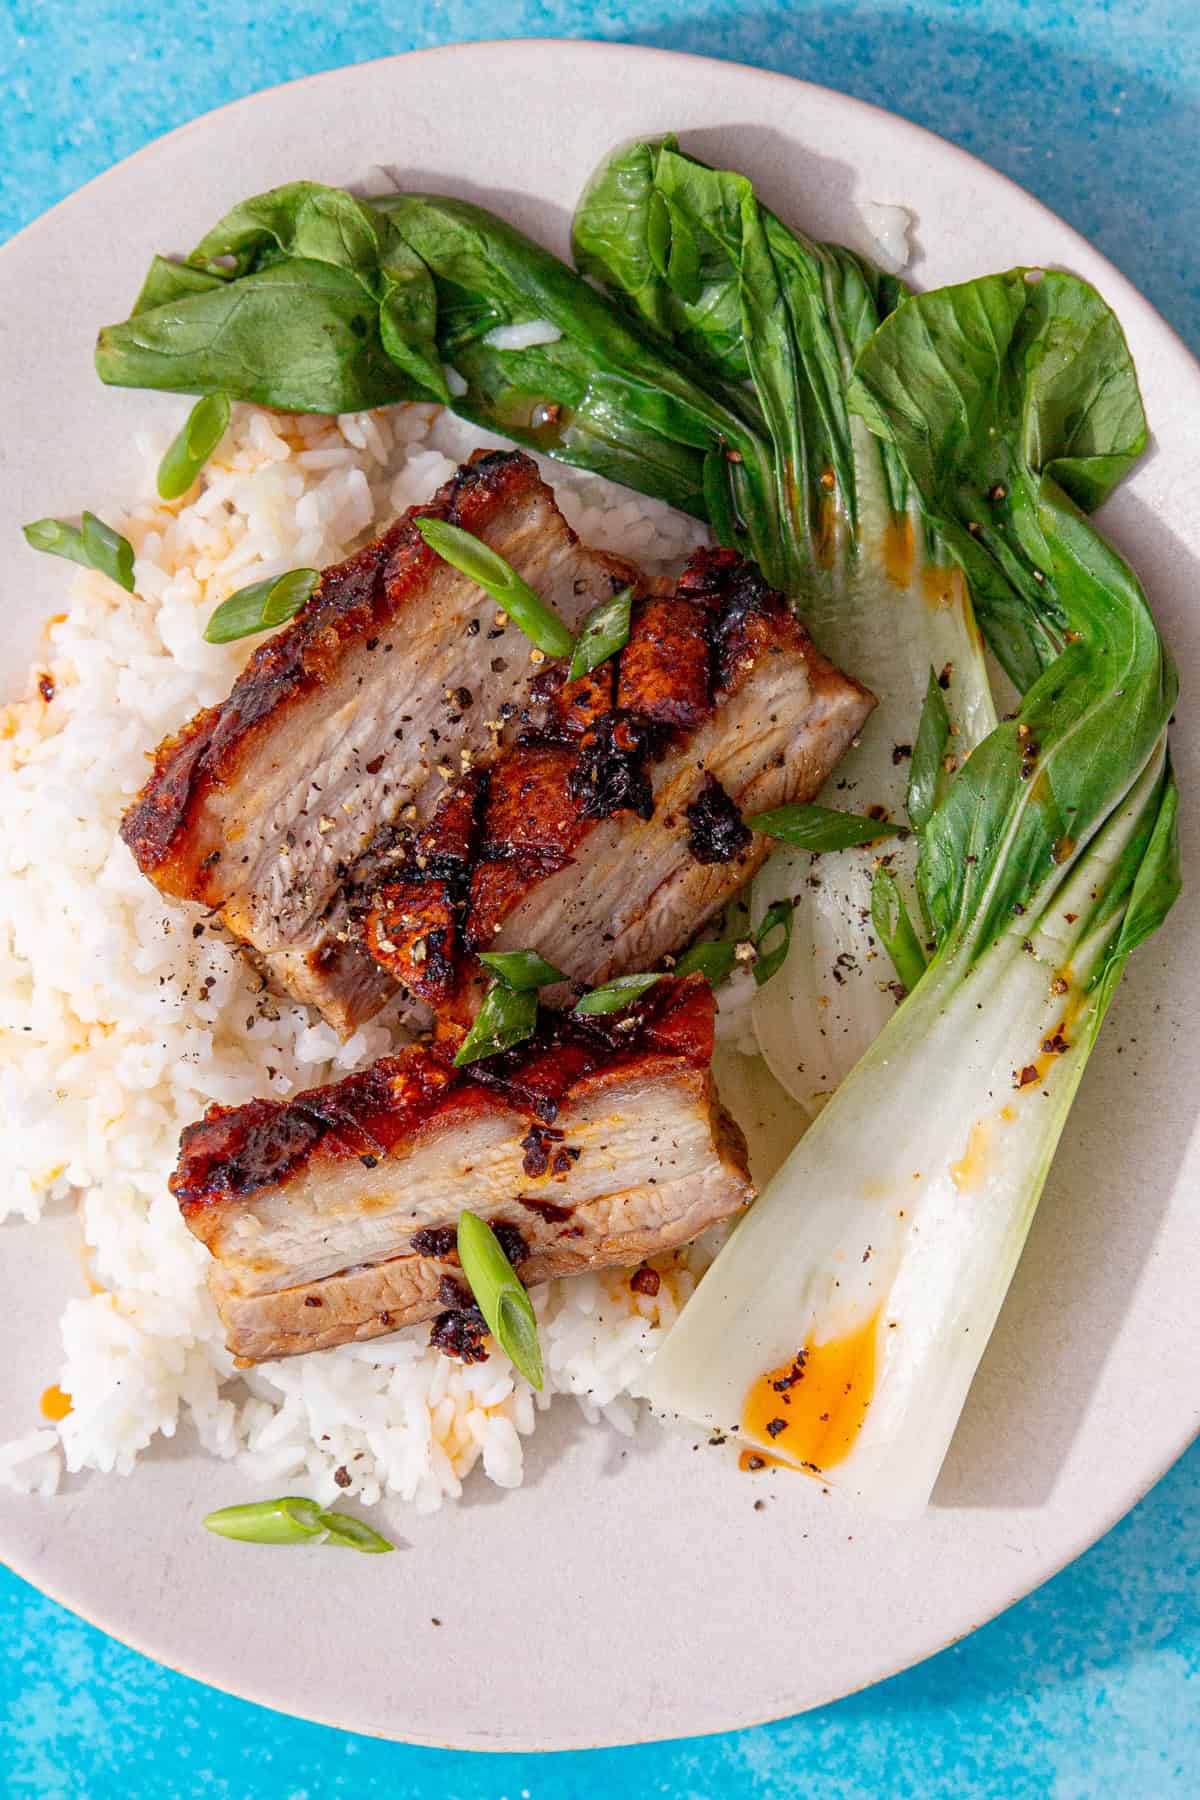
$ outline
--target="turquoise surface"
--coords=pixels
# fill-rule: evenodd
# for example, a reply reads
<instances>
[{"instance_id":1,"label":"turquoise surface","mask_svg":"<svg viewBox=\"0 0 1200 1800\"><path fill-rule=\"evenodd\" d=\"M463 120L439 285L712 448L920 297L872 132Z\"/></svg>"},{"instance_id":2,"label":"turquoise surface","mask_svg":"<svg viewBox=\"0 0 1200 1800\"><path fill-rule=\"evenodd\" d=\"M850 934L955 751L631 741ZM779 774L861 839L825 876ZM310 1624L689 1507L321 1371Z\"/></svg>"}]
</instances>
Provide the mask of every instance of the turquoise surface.
<instances>
[{"instance_id":1,"label":"turquoise surface","mask_svg":"<svg viewBox=\"0 0 1200 1800\"><path fill-rule=\"evenodd\" d=\"M342 1794L404 1800L589 1800L616 1792L705 1800L745 1794L843 1800L949 1800L961 1797L1162 1800L1200 1795L1200 1447L1184 1458L1136 1511L1072 1568L973 1637L907 1674L816 1714L714 1739L577 1755L487 1758L386 1745L290 1720L209 1691L124 1649L1 1571L0 1792L40 1800L61 1796L311 1800ZM196 0L170 8L128 0L0 0L0 238L157 134L241 94L322 68L455 39L526 35L601 36L753 62L850 91L933 127L1019 180L1098 244L1200 350L1200 252L1196 232L1200 153L1200 4L1184 0L874 0L873 4L626 0L448 0L278 4L276 0Z\"/></svg>"}]
</instances>

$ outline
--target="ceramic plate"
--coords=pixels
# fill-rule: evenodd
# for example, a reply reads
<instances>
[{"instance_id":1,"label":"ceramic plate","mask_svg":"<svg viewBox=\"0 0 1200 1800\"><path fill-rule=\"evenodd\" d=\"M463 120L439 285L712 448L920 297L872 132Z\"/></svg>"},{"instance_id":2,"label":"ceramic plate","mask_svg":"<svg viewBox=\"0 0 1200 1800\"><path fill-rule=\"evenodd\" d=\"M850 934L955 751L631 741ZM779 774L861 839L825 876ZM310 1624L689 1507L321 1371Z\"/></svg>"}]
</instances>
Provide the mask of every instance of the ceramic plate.
<instances>
[{"instance_id":1,"label":"ceramic plate","mask_svg":"<svg viewBox=\"0 0 1200 1800\"><path fill-rule=\"evenodd\" d=\"M916 1525L878 1524L802 1478L741 1476L723 1454L647 1429L632 1446L560 1403L528 1449L526 1487L506 1495L474 1479L462 1504L429 1520L383 1509L402 1552L387 1560L238 1552L197 1529L198 1515L229 1497L229 1473L181 1440L150 1455L133 1480L86 1478L49 1502L0 1497L0 1550L16 1570L117 1637L205 1681L282 1710L353 1729L434 1744L500 1749L603 1745L739 1727L832 1700L927 1656L1026 1593L1109 1528L1182 1450L1197 1427L1200 1312L1199 1152L1192 1139L1200 1093L1200 957L1191 902L1136 959L1086 1076L1011 1295L980 1371L928 1518ZM124 163L38 221L0 255L0 386L5 395L0 534L13 566L0 633L5 685L15 691L39 622L61 595L62 568L22 551L21 521L119 498L134 480L133 428L148 409L179 402L101 388L90 367L96 326L125 314L152 251L185 249L238 198L300 175L341 185L384 163L407 185L462 194L491 206L561 253L572 203L595 164L620 139L672 128L703 158L747 171L773 207L817 237L862 242L855 201L901 202L915 212L919 285L953 281L1020 262L1067 266L1098 284L1125 324L1157 445L1105 512L1103 525L1139 569L1182 666L1185 694L1200 692L1199 369L1148 303L1082 239L1010 182L923 130L832 92L727 64L605 44L514 42L445 49L347 69L267 92L196 121ZM0 1438L29 1430L59 1359L56 1322L64 1294L81 1291L74 1219L66 1216L41 1229L5 1229ZM1176 736L1186 850L1194 866L1200 841L1197 715L1184 709Z\"/></svg>"}]
</instances>

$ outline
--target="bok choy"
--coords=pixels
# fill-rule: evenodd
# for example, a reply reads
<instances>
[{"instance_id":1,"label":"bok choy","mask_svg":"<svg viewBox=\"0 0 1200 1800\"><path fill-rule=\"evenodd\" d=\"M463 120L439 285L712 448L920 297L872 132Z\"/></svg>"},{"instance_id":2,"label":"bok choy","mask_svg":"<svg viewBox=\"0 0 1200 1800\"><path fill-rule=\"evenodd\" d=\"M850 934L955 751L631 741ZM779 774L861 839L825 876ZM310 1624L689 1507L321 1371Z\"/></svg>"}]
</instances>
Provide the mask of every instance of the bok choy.
<instances>
[{"instance_id":1,"label":"bok choy","mask_svg":"<svg viewBox=\"0 0 1200 1800\"><path fill-rule=\"evenodd\" d=\"M842 759L828 803L902 823L912 741L931 666L940 677L958 756L993 729L995 717L980 641L962 571L921 515L898 451L850 414L848 393L855 357L905 294L899 284L847 249L813 242L785 225L758 201L751 183L738 173L713 169L686 155L671 137L624 146L595 175L576 212L573 242L578 263L691 360L732 385L750 386L772 451L781 507L789 503L798 545L791 587L820 648L870 687L880 702L860 743ZM804 848L776 852L753 886L755 924L786 899L795 901L793 938L782 971L754 1000L754 1025L760 1047L775 1076L812 1117L894 1012L896 974L871 925L871 896L878 845L812 859ZM884 846L902 897L914 908L915 844Z\"/></svg>"},{"instance_id":2,"label":"bok choy","mask_svg":"<svg viewBox=\"0 0 1200 1800\"><path fill-rule=\"evenodd\" d=\"M723 1427L739 1418L744 1439L897 1517L918 1513L928 1498L1021 1249L1071 1101L1128 954L1160 924L1179 891L1176 794L1165 740L1177 678L1135 576L1084 518L1129 466L1146 440L1135 376L1116 320L1092 290L1071 275L1017 271L906 300L859 351L851 394L854 409L901 458L934 527L966 569L984 626L1022 694L1018 710L974 748L921 829L917 891L937 949L915 988L817 1118L716 1261L655 1362L650 1388L657 1404Z\"/></svg>"}]
</instances>

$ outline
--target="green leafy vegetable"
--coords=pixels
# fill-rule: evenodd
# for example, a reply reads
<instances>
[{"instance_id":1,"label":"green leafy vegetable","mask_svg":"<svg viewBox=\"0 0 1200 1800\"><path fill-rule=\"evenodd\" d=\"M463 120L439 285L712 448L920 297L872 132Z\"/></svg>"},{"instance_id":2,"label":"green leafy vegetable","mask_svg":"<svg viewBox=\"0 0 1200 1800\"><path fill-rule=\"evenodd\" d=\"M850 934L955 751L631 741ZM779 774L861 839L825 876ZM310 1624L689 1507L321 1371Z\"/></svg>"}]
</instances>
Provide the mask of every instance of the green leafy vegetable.
<instances>
[{"instance_id":1,"label":"green leafy vegetable","mask_svg":"<svg viewBox=\"0 0 1200 1800\"><path fill-rule=\"evenodd\" d=\"M55 518L44 518L22 527L27 544L36 550L68 559L106 575L127 591L134 592L134 552L129 542L93 514L84 511L79 529Z\"/></svg>"},{"instance_id":2,"label":"green leafy vegetable","mask_svg":"<svg viewBox=\"0 0 1200 1800\"><path fill-rule=\"evenodd\" d=\"M853 543L859 522L859 485L846 392L854 354L901 294L898 285L848 250L814 243L783 225L759 200L745 176L712 168L681 152L674 137L625 145L595 174L576 211L572 232L578 266L624 298L648 324L715 376L734 386L751 385L771 452L778 535L763 566L772 580L792 592L806 579L821 578L827 515L832 504L844 507ZM736 541L723 516L737 517L736 501L727 507L712 463L714 486L706 491L712 523L722 541ZM890 449L875 447L895 510L904 507L904 474Z\"/></svg>"},{"instance_id":3,"label":"green leafy vegetable","mask_svg":"<svg viewBox=\"0 0 1200 1800\"><path fill-rule=\"evenodd\" d=\"M516 991L533 990L567 980L566 976L533 950L480 953L479 960L506 986Z\"/></svg>"},{"instance_id":4,"label":"green leafy vegetable","mask_svg":"<svg viewBox=\"0 0 1200 1800\"><path fill-rule=\"evenodd\" d=\"M536 1319L527 1291L514 1271L491 1226L467 1210L458 1216L457 1247L463 1272L491 1333L518 1370L539 1392L543 1385L543 1366Z\"/></svg>"},{"instance_id":5,"label":"green leafy vegetable","mask_svg":"<svg viewBox=\"0 0 1200 1800\"><path fill-rule=\"evenodd\" d=\"M455 1065L461 1067L508 1049L530 1037L536 1028L538 1006L536 988L515 989L506 980L498 979L490 984L476 1018L454 1059Z\"/></svg>"},{"instance_id":6,"label":"green leafy vegetable","mask_svg":"<svg viewBox=\"0 0 1200 1800\"><path fill-rule=\"evenodd\" d=\"M370 1553L390 1552L395 1546L365 1523L348 1515L321 1508L316 1502L304 1497L287 1496L272 1500L232 1506L208 1513L202 1521L206 1529L218 1535L246 1542L274 1545L321 1541Z\"/></svg>"},{"instance_id":7,"label":"green leafy vegetable","mask_svg":"<svg viewBox=\"0 0 1200 1800\"><path fill-rule=\"evenodd\" d=\"M791 940L793 921L793 904L785 900L776 902L770 907L755 934L754 942L758 955L753 965L753 973L756 984L761 987L779 971L786 959ZM773 937L777 941L769 943Z\"/></svg>"},{"instance_id":8,"label":"green leafy vegetable","mask_svg":"<svg viewBox=\"0 0 1200 1800\"><path fill-rule=\"evenodd\" d=\"M580 630L568 672L568 678L573 681L580 678L624 647L629 638L633 589L627 586L608 600L599 602L586 616Z\"/></svg>"},{"instance_id":9,"label":"green leafy vegetable","mask_svg":"<svg viewBox=\"0 0 1200 1800\"><path fill-rule=\"evenodd\" d=\"M813 853L838 850L874 841L878 838L896 834L900 828L888 820L866 817L817 805L794 804L745 818L744 823L753 830Z\"/></svg>"},{"instance_id":10,"label":"green leafy vegetable","mask_svg":"<svg viewBox=\"0 0 1200 1800\"><path fill-rule=\"evenodd\" d=\"M159 467L157 481L158 494L165 500L172 500L186 493L220 442L228 426L231 411L229 398L222 393L202 397L192 409L183 427L166 451Z\"/></svg>"},{"instance_id":11,"label":"green leafy vegetable","mask_svg":"<svg viewBox=\"0 0 1200 1800\"><path fill-rule=\"evenodd\" d=\"M575 639L561 619L502 557L471 533L444 520L428 517L416 519L420 534L435 553L479 585L499 604L532 642L548 656L560 658L572 655Z\"/></svg>"},{"instance_id":12,"label":"green leafy vegetable","mask_svg":"<svg viewBox=\"0 0 1200 1800\"><path fill-rule=\"evenodd\" d=\"M606 1015L623 1010L665 977L661 973L642 973L621 976L597 988L579 1000L573 1010L575 1015L580 1017Z\"/></svg>"},{"instance_id":13,"label":"green leafy vegetable","mask_svg":"<svg viewBox=\"0 0 1200 1800\"><path fill-rule=\"evenodd\" d=\"M180 265L156 258L129 320L100 331L95 362L102 380L121 385L228 396L286 409L340 413L412 398L448 399L436 338L437 302L430 273L378 210L340 190L298 181L247 200L227 214Z\"/></svg>"},{"instance_id":14,"label":"green leafy vegetable","mask_svg":"<svg viewBox=\"0 0 1200 1800\"><path fill-rule=\"evenodd\" d=\"M282 624L299 612L319 583L320 573L313 569L297 569L250 584L231 595L215 609L205 629L205 640L215 644L231 642Z\"/></svg>"},{"instance_id":15,"label":"green leafy vegetable","mask_svg":"<svg viewBox=\"0 0 1200 1800\"><path fill-rule=\"evenodd\" d=\"M934 811L940 789L943 785L944 763L951 724L944 696L936 674L931 670L911 761L906 801L910 823L917 829L923 828Z\"/></svg>"},{"instance_id":16,"label":"green leafy vegetable","mask_svg":"<svg viewBox=\"0 0 1200 1800\"><path fill-rule=\"evenodd\" d=\"M913 925L901 891L891 870L881 863L875 873L871 894L871 912L873 925L892 962L901 984L910 993L925 972L926 959L920 940Z\"/></svg>"},{"instance_id":17,"label":"green leafy vegetable","mask_svg":"<svg viewBox=\"0 0 1200 1800\"><path fill-rule=\"evenodd\" d=\"M1135 576L1078 510L1102 497L1145 439L1135 380L1119 327L1096 294L1072 275L1015 271L906 300L859 352L852 402L901 458L934 527L967 569L989 637L1022 691L1019 709L974 748L921 829L917 882L938 950L904 1002L824 1108L722 1253L654 1363L652 1399L694 1418L729 1423L761 1378L809 1345L808 1376L818 1371L822 1345L857 1332L874 1347L874 1375L843 1420L849 1443L840 1459L803 1429L780 1431L766 1448L850 1487L882 1510L907 1516L924 1506L1021 1249L1071 1101L1128 954L1158 926L1178 894L1177 797L1165 741L1177 678Z\"/></svg>"}]
</instances>

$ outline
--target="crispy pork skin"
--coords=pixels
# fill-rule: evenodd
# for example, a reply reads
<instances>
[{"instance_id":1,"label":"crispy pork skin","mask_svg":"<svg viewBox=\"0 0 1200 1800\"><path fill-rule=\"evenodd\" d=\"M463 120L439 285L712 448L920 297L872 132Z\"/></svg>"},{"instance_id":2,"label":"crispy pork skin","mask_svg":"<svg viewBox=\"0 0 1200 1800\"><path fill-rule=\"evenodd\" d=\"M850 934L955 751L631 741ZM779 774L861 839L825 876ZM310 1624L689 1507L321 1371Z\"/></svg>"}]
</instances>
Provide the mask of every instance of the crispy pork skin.
<instances>
[{"instance_id":1,"label":"crispy pork skin","mask_svg":"<svg viewBox=\"0 0 1200 1800\"><path fill-rule=\"evenodd\" d=\"M372 1337L436 1314L445 1307L446 1278L458 1273L454 1225L465 1208L519 1233L521 1277L528 1282L639 1259L687 1240L752 1199L743 1137L720 1106L710 1075L715 1002L703 976L659 982L627 1013L585 1021L549 1015L530 1044L459 1071L435 1047L415 1046L337 1084L282 1102L257 1101L235 1109L215 1108L185 1132L171 1185L187 1224L214 1255L210 1279L232 1351L247 1363Z\"/></svg>"},{"instance_id":2,"label":"crispy pork skin","mask_svg":"<svg viewBox=\"0 0 1200 1800\"><path fill-rule=\"evenodd\" d=\"M379 965L438 1014L465 1023L480 994L478 950L533 948L578 983L593 984L630 970L650 968L683 944L761 866L771 842L746 830L741 816L814 797L873 707L874 698L820 655L784 600L731 550L701 550L692 557L672 596L655 595L635 606L628 646L582 680L546 688L547 712L446 803L365 901L364 941Z\"/></svg>"},{"instance_id":3,"label":"crispy pork skin","mask_svg":"<svg viewBox=\"0 0 1200 1800\"><path fill-rule=\"evenodd\" d=\"M431 814L450 782L477 761L486 761L518 728L518 715L535 669L529 641L479 588L428 549L414 524L419 516L440 516L474 533L505 557L574 629L594 604L640 576L632 566L579 544L530 458L515 452L482 454L459 470L427 506L412 509L376 541L324 575L316 593L289 627L256 650L225 703L202 713L158 749L151 777L123 822L122 835L144 873L166 894L217 908L233 933L262 953L280 984L319 1006L344 1031L381 1004L392 986L339 932L344 875L379 831L403 814L419 821Z\"/></svg>"}]
</instances>

